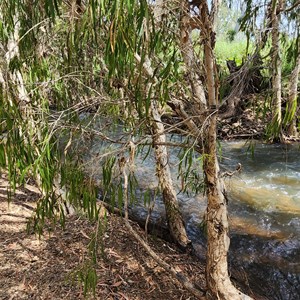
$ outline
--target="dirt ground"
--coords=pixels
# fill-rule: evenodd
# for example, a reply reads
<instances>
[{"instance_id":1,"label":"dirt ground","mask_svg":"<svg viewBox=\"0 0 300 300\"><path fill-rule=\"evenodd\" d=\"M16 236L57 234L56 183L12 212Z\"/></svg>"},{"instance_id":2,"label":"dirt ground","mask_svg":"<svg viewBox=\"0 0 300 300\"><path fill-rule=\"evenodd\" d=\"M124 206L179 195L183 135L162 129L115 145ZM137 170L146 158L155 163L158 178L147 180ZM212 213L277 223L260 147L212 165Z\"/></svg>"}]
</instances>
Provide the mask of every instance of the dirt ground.
<instances>
[{"instance_id":1,"label":"dirt ground","mask_svg":"<svg viewBox=\"0 0 300 300\"><path fill-rule=\"evenodd\" d=\"M39 196L38 192L34 186L29 185L16 191L8 205L7 196L7 181L2 173L0 184L0 299L83 299L83 289L81 285L71 280L76 271L83 266L88 257L87 252L90 236L94 229L95 224L91 224L82 216L72 216L67 220L65 231L58 226L51 232L45 234L40 240L36 234L27 234L26 227L28 219L32 214ZM157 265L127 231L121 218L115 215L109 215L105 232L102 237L103 251L99 251L98 259L96 299L137 299L195 299L190 293L186 291L170 275ZM149 244L165 261L173 265L178 271L182 271L191 281L203 288L205 283L204 276L204 266L188 255L181 252L173 245L154 237L149 237ZM145 235L139 227L134 225L140 234Z\"/></svg>"}]
</instances>

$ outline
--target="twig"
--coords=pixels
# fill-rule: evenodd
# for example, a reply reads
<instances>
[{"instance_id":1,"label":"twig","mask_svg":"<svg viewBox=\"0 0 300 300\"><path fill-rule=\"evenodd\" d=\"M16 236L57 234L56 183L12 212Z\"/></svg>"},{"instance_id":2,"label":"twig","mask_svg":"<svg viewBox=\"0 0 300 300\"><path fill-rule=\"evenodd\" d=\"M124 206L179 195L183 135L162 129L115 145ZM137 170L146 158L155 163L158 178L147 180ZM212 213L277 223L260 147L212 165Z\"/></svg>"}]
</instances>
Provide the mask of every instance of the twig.
<instances>
[{"instance_id":1,"label":"twig","mask_svg":"<svg viewBox=\"0 0 300 300\"><path fill-rule=\"evenodd\" d=\"M222 173L221 176L222 177L231 177L235 174L241 172L242 168L242 166L239 162L236 168L237 169L231 172L227 171Z\"/></svg>"},{"instance_id":2,"label":"twig","mask_svg":"<svg viewBox=\"0 0 300 300\"><path fill-rule=\"evenodd\" d=\"M288 12L292 10L298 6L300 5L300 1L295 2L293 5L292 5L289 7L285 9L280 10L281 13L281 11Z\"/></svg>"}]
</instances>

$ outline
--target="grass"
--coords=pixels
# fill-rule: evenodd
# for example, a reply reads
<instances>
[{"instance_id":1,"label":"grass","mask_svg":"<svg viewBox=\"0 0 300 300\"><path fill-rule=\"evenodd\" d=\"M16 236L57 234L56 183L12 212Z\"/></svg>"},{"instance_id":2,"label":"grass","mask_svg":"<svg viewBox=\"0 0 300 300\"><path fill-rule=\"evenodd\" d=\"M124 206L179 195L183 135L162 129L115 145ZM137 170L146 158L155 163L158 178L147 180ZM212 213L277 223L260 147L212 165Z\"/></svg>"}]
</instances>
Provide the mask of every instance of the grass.
<instances>
[{"instance_id":1,"label":"grass","mask_svg":"<svg viewBox=\"0 0 300 300\"><path fill-rule=\"evenodd\" d=\"M243 59L247 54L247 42L245 38L239 40L235 40L231 42L222 37L217 40L215 48L217 63L223 67L227 66L226 65L226 61L229 60L235 60L238 66L242 63ZM250 44L248 51L252 48Z\"/></svg>"}]
</instances>

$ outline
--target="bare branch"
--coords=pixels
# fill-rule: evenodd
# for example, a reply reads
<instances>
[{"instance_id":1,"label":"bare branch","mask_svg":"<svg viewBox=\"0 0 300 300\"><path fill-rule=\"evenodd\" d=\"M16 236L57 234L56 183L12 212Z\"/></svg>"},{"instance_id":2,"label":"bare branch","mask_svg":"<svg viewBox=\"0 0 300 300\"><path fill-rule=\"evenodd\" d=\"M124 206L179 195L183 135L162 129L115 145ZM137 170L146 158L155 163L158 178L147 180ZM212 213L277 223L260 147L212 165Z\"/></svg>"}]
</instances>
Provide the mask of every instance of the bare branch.
<instances>
[{"instance_id":1,"label":"bare branch","mask_svg":"<svg viewBox=\"0 0 300 300\"><path fill-rule=\"evenodd\" d=\"M299 0L296 2L291 6L285 9L283 9L280 11L288 12L292 10L300 5L300 0Z\"/></svg>"}]
</instances>

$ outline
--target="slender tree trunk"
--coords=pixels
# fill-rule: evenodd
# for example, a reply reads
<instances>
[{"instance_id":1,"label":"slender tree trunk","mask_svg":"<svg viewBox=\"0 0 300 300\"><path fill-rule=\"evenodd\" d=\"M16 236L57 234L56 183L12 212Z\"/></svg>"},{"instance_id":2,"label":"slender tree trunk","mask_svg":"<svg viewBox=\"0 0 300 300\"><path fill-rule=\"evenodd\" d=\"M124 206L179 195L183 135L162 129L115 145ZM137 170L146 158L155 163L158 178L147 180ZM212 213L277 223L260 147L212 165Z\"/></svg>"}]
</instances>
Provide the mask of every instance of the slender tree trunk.
<instances>
[{"instance_id":1,"label":"slender tree trunk","mask_svg":"<svg viewBox=\"0 0 300 300\"><path fill-rule=\"evenodd\" d=\"M272 68L272 87L273 91L272 104L272 125L273 137L276 139L280 138L281 134L282 117L281 108L281 102L282 104L281 95L281 65L280 46L280 42L279 38L280 34L279 28L280 20L280 10L283 4L283 0L273 0L271 7L271 17L272 39L272 64L271 62Z\"/></svg>"},{"instance_id":2,"label":"slender tree trunk","mask_svg":"<svg viewBox=\"0 0 300 300\"><path fill-rule=\"evenodd\" d=\"M19 133L23 136L25 143L34 145L34 140L37 144L41 143L42 137L42 122L46 122L47 120L35 117L40 115L35 110L34 106L36 105L30 97L25 85L23 76L20 70L16 69L13 72L9 70L9 65L13 59L18 59L20 54L19 51L19 42L20 22L17 15L14 18L15 28L14 26L14 31L10 36L7 43L7 51L5 55L5 61L2 62L5 67L4 73L0 68L0 84L3 80L4 87L6 90L8 100L11 106L16 105L23 119L27 123L26 130L21 126L18 127ZM56 176L53 183L53 191L55 192L57 199L61 199L61 207L65 212L67 208L68 214L73 214L75 211L73 207L67 203L66 186L60 187L60 175ZM36 182L41 192L46 196L46 191L44 190L40 173L34 174ZM35 151L39 151L36 147ZM13 103L12 99L16 101Z\"/></svg>"},{"instance_id":3,"label":"slender tree trunk","mask_svg":"<svg viewBox=\"0 0 300 300\"><path fill-rule=\"evenodd\" d=\"M166 136L164 132L164 126L161 120L161 117L159 113L156 100L152 99L151 104L151 114L153 119L151 127L152 129L154 149L155 149L156 166L157 174L159 181L160 187L162 191L168 225L171 234L177 243L178 242L182 247L186 247L190 242L187 236L184 223L179 208L176 193L174 188L169 165L167 147L162 145L166 142Z\"/></svg>"},{"instance_id":4,"label":"slender tree trunk","mask_svg":"<svg viewBox=\"0 0 300 300\"><path fill-rule=\"evenodd\" d=\"M201 115L206 108L206 99L203 84L201 80L198 75L200 70L196 69L200 67L197 65L194 53L194 49L191 38L191 33L193 29L200 26L196 20L192 23L189 9L190 11L190 4L186 1L182 1L181 6L180 32L180 48L185 66L186 73L188 77L190 84L193 98L193 102L195 102L194 109L196 114Z\"/></svg>"},{"instance_id":5,"label":"slender tree trunk","mask_svg":"<svg viewBox=\"0 0 300 300\"><path fill-rule=\"evenodd\" d=\"M14 18L15 28L14 26L14 31L10 36L7 43L7 51L5 55L6 63L8 67L10 63L14 58L19 58L19 49L18 42L19 38L20 22L17 16L15 16ZM20 71L16 69L12 72L8 70L7 71L8 76L10 77L9 79L15 84L16 88L16 96L19 100L22 107L23 107L27 106L25 104L30 102L25 87L22 75Z\"/></svg>"},{"instance_id":6,"label":"slender tree trunk","mask_svg":"<svg viewBox=\"0 0 300 300\"><path fill-rule=\"evenodd\" d=\"M174 240L180 245L185 248L190 242L187 236L183 219L180 212L175 190L174 188L169 165L167 147L164 145L166 141L166 137L164 128L159 111L158 103L155 98L155 95L151 95L151 102L150 104L152 120L151 125L153 142L155 150L156 168L160 187L162 191L168 225L170 232ZM150 61L146 57L146 62L142 65L147 76L155 81L158 80L154 77L154 73ZM136 52L135 57L138 62L141 63L141 58ZM150 82L147 88L149 92L151 86ZM156 82L153 83L155 86Z\"/></svg>"},{"instance_id":7,"label":"slender tree trunk","mask_svg":"<svg viewBox=\"0 0 300 300\"><path fill-rule=\"evenodd\" d=\"M41 133L39 127L36 126L34 118L34 113L32 103L25 86L22 74L20 70L16 69L12 71L9 68L10 63L15 59L19 59L19 42L20 22L17 14L14 17L14 31L10 35L7 44L7 51L5 55L5 62L3 62L5 67L6 81L5 86L7 93L11 93L7 98L11 106L16 105L16 104L12 102L12 98L16 99L16 102L20 111L23 116L24 120L28 123L28 132L22 132L23 128L19 127L20 134L24 135L25 138L27 138L27 143L31 143L35 136L40 137ZM10 81L11 85L9 83Z\"/></svg>"},{"instance_id":8,"label":"slender tree trunk","mask_svg":"<svg viewBox=\"0 0 300 300\"><path fill-rule=\"evenodd\" d=\"M154 146L156 163L156 169L160 187L162 191L168 225L170 232L174 240L180 245L185 248L190 242L187 236L183 219L179 207L175 190L174 188L169 165L167 147L163 145L166 141L166 138L164 126L161 120L161 116L159 112L159 104L156 100L154 93L151 98L150 111L152 118L151 125L153 142ZM161 0L155 1L154 12L155 26L159 27L165 12L165 3ZM144 68L149 78L153 78L153 71L149 60L144 66ZM137 61L141 62L140 57L136 54ZM148 88L148 92L151 86L149 83Z\"/></svg>"},{"instance_id":9,"label":"slender tree trunk","mask_svg":"<svg viewBox=\"0 0 300 300\"><path fill-rule=\"evenodd\" d=\"M230 241L228 234L229 231L227 205L226 200L224 196L225 192L225 187L222 179L219 175L219 167L216 148L217 114L218 99L217 99L215 63L213 50L215 44L214 21L217 10L213 11L213 8L218 6L216 2L212 7L211 16L209 13L207 1L200 6L200 16L202 25L201 32L202 40L205 41L204 46L204 60L206 72L206 84L208 96L208 123L204 138L204 142L203 167L205 175L208 202L206 218L207 224L207 236L208 240L206 274L208 290L208 297L215 299L233 300L248 299L252 299L236 289L229 278L227 257Z\"/></svg>"},{"instance_id":10,"label":"slender tree trunk","mask_svg":"<svg viewBox=\"0 0 300 300\"><path fill-rule=\"evenodd\" d=\"M297 101L298 93L297 91L299 79L300 65L300 37L298 37L298 55L296 59L295 66L291 74L290 81L288 100L288 106L289 112L291 115L292 120L289 122L287 130L288 135L298 137L298 133L296 125L297 109Z\"/></svg>"}]
</instances>

